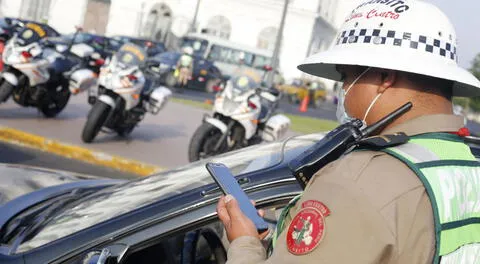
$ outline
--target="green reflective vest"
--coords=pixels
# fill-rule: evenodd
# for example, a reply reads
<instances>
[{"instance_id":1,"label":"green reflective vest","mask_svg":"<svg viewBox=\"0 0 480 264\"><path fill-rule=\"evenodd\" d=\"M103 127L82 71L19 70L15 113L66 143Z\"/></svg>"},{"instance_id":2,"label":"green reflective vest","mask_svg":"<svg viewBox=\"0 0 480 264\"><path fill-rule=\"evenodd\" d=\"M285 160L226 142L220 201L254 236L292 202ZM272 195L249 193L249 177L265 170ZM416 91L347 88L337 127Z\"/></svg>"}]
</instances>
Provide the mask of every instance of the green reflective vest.
<instances>
[{"instance_id":1,"label":"green reflective vest","mask_svg":"<svg viewBox=\"0 0 480 264\"><path fill-rule=\"evenodd\" d=\"M383 151L402 161L414 171L424 185L431 202L434 216L436 244L434 263L451 264L480 264L480 164L472 154L469 147L464 143L462 138L455 135L443 133L430 133L412 137L407 144L385 149ZM300 196L296 196L283 211L278 222L269 251L270 255L275 245L276 240L285 227L284 222L289 210L299 200Z\"/></svg>"},{"instance_id":2,"label":"green reflective vest","mask_svg":"<svg viewBox=\"0 0 480 264\"><path fill-rule=\"evenodd\" d=\"M464 143L462 138L455 135L443 133L430 133L413 137L407 144L383 150L385 152L399 159L415 172L424 185L432 205L434 218L436 245L434 263L480 263L480 164L472 154L469 147Z\"/></svg>"}]
</instances>

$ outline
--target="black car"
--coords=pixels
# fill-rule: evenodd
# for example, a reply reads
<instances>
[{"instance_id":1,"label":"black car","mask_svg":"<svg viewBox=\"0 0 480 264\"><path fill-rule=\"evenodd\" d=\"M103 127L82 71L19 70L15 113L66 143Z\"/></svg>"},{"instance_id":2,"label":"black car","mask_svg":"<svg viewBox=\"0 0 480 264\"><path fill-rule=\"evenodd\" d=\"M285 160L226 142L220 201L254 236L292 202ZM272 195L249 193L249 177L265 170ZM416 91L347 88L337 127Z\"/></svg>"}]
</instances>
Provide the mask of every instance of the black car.
<instances>
[{"instance_id":1,"label":"black car","mask_svg":"<svg viewBox=\"0 0 480 264\"><path fill-rule=\"evenodd\" d=\"M124 43L133 43L139 46L144 47L148 47L147 51L147 55L150 57L167 51L166 47L165 47L164 43L145 39L137 38L126 36L114 36L113 39L120 41Z\"/></svg>"},{"instance_id":2,"label":"black car","mask_svg":"<svg viewBox=\"0 0 480 264\"><path fill-rule=\"evenodd\" d=\"M0 209L0 263L95 263L102 256L109 256L110 261L97 263L225 263L227 243L223 235L223 229L216 216L215 207L221 192L205 169L206 159L178 169L131 181L94 179L57 172L36 170L7 166L0 166L2 201ZM272 214L266 219L272 226L276 224L273 212L279 210L301 191L287 166L288 162L324 135L318 134L293 138L286 141L254 146L214 158L213 161L226 164L252 199L257 202L258 207L266 209Z\"/></svg>"},{"instance_id":3,"label":"black car","mask_svg":"<svg viewBox=\"0 0 480 264\"><path fill-rule=\"evenodd\" d=\"M74 33L60 36L60 37L51 38L47 39L52 43L57 44L63 44L67 45L71 43L73 38L75 36L75 40L74 44L82 43L86 44L92 47L96 52L100 54L101 57L105 59L109 57L120 48L123 43L114 39L99 35L81 32L76 35L76 37Z\"/></svg>"},{"instance_id":4,"label":"black car","mask_svg":"<svg viewBox=\"0 0 480 264\"><path fill-rule=\"evenodd\" d=\"M188 88L212 92L214 87L219 85L223 80L223 76L218 67L215 66L213 62L198 56L194 56L194 64L192 78L187 85ZM159 54L148 60L152 63L156 63L157 70L161 77L159 81L169 87L174 87L176 83L176 78L173 77L176 66L181 53L177 52L164 52L166 53Z\"/></svg>"}]
</instances>

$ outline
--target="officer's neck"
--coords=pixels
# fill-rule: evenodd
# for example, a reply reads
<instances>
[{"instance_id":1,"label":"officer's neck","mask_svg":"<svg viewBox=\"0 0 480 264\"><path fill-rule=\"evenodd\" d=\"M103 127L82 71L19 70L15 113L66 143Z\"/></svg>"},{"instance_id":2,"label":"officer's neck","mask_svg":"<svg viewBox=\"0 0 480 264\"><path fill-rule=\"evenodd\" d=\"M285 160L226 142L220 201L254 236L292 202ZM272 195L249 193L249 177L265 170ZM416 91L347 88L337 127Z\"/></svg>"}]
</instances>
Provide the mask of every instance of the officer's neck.
<instances>
[{"instance_id":1,"label":"officer's neck","mask_svg":"<svg viewBox=\"0 0 480 264\"><path fill-rule=\"evenodd\" d=\"M398 125L421 116L443 114L453 114L452 102L444 97L440 96L441 95L430 94L426 96L424 94L420 96L418 94L413 96L398 96L394 100L390 100L391 104L381 104L367 119L367 124L372 124L388 115L403 105L408 102L412 102L413 106L410 110L385 127L383 131L387 130Z\"/></svg>"}]
</instances>

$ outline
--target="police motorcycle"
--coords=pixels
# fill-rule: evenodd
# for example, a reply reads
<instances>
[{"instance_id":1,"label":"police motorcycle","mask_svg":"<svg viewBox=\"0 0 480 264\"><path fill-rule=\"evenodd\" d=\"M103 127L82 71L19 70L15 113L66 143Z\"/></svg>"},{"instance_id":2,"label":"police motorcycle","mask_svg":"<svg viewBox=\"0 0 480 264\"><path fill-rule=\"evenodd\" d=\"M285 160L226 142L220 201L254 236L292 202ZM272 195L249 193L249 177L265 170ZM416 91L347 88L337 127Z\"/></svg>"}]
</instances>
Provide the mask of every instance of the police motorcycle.
<instances>
[{"instance_id":1,"label":"police motorcycle","mask_svg":"<svg viewBox=\"0 0 480 264\"><path fill-rule=\"evenodd\" d=\"M274 88L265 88L251 76L239 74L233 77L226 82L225 88L218 93L214 102L213 112L213 116L205 116L202 123L195 132L190 142L188 154L190 162L227 152L233 150L260 143L264 141L269 142L274 141L283 137L289 129L291 122L289 118L281 114L274 114L277 108L280 100L280 93Z\"/></svg>"},{"instance_id":2,"label":"police motorcycle","mask_svg":"<svg viewBox=\"0 0 480 264\"><path fill-rule=\"evenodd\" d=\"M74 66L78 64L78 56L73 53L72 45L65 46L53 45L46 40L48 35L46 30L41 25L33 23L27 23L23 29L8 42L3 53L3 61L5 66L0 83L0 102L5 102L11 95L16 103L26 107L31 106L36 107L42 112L45 117L54 117L64 109L67 104L71 94L69 90L68 73ZM84 53L83 47L76 47L76 52Z\"/></svg>"},{"instance_id":3,"label":"police motorcycle","mask_svg":"<svg viewBox=\"0 0 480 264\"><path fill-rule=\"evenodd\" d=\"M116 133L121 136L126 136L130 134L138 123L142 120L147 112L156 115L165 105L171 94L171 90L155 85L158 78L147 60L147 54L145 49L131 43L126 43L113 55L111 59L107 59L104 66L100 70L100 74L98 80L98 85L89 90L88 102L94 106L89 111L87 119L82 132L82 140L87 143L91 143L100 131L107 133Z\"/></svg>"}]
</instances>

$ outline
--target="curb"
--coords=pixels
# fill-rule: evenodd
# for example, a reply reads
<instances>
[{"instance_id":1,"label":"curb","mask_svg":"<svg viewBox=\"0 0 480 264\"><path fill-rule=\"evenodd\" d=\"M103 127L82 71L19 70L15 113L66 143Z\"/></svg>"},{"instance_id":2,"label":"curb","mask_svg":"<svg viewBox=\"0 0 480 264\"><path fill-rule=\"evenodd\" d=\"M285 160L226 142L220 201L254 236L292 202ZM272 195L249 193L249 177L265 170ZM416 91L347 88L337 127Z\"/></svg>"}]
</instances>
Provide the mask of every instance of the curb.
<instances>
[{"instance_id":1,"label":"curb","mask_svg":"<svg viewBox=\"0 0 480 264\"><path fill-rule=\"evenodd\" d=\"M9 143L31 148L42 151L58 155L64 157L77 160L96 165L112 168L117 170L134 174L141 176L146 176L165 170L162 168L154 165L146 164L141 162L120 157L97 151L95 151L82 147L64 143L14 129L5 127L0 127L0 140Z\"/></svg>"}]
</instances>

